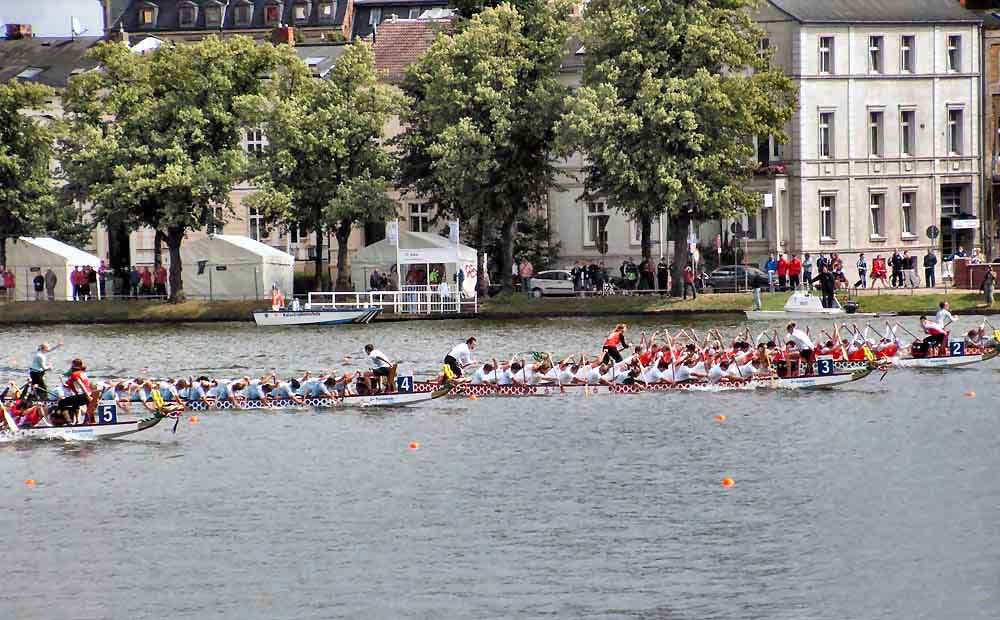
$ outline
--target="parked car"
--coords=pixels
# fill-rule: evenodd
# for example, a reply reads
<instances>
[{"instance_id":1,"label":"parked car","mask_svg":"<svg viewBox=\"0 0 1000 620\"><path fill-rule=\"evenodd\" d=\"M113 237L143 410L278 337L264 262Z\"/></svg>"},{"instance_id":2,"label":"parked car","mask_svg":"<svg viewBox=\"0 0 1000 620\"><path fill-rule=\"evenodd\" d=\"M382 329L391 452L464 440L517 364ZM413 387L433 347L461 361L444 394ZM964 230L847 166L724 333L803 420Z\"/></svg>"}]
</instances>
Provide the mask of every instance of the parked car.
<instances>
[{"instance_id":1,"label":"parked car","mask_svg":"<svg viewBox=\"0 0 1000 620\"><path fill-rule=\"evenodd\" d=\"M575 294L574 282L570 271L562 270L550 270L537 273L531 279L530 287L532 297L536 298L540 298L544 296L571 296Z\"/></svg>"},{"instance_id":2,"label":"parked car","mask_svg":"<svg viewBox=\"0 0 1000 620\"><path fill-rule=\"evenodd\" d=\"M758 287L767 289L768 283L768 278L766 273L756 268L736 265L718 267L709 275L708 284L714 292L734 292L750 290Z\"/></svg>"}]
</instances>

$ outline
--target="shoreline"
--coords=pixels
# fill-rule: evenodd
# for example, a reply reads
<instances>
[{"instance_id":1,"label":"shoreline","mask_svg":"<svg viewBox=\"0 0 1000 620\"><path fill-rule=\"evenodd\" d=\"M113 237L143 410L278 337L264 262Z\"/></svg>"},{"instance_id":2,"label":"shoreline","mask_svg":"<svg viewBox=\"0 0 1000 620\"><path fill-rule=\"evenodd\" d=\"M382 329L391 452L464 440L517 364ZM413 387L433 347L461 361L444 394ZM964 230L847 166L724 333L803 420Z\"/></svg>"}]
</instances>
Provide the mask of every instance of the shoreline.
<instances>
[{"instance_id":1,"label":"shoreline","mask_svg":"<svg viewBox=\"0 0 1000 620\"><path fill-rule=\"evenodd\" d=\"M729 316L743 318L744 310L753 307L752 294L703 294L696 300L685 301L657 295L583 298L578 297L531 299L521 295L500 295L486 301L478 314L466 313L430 315L381 315L372 323L419 321L475 320L509 320L529 318L630 317L656 317L688 319L704 316ZM252 311L266 308L266 301L188 301L177 304L154 301L123 301L67 302L16 302L0 304L0 326L25 327L68 324L83 325L163 325L188 323L253 322ZM979 293L950 289L942 291L867 294L860 297L862 312L894 312L899 316L915 316L936 311L938 301L945 299L951 302L953 311L959 314L1000 315L1000 303L986 308ZM763 310L781 310L788 297L788 293L768 293L763 295Z\"/></svg>"}]
</instances>

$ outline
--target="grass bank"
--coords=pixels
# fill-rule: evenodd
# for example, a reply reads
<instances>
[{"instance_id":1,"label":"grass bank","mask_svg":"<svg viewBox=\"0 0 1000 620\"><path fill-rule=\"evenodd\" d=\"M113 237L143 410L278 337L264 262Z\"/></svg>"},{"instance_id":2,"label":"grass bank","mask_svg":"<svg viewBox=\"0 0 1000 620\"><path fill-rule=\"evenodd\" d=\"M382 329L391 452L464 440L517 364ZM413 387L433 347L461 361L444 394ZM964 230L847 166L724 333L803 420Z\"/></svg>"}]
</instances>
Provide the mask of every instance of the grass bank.
<instances>
[{"instance_id":1,"label":"grass bank","mask_svg":"<svg viewBox=\"0 0 1000 620\"><path fill-rule=\"evenodd\" d=\"M266 307L265 301L198 301L175 304L152 301L50 302L20 302L0 304L0 325L32 324L151 323L250 321L252 311ZM612 297L531 299L524 295L498 295L481 304L479 317L499 319L509 318L638 315L646 314L687 315L722 313L739 314L753 306L751 293L734 294L702 294L695 300L683 300L657 295ZM955 313L1000 314L1000 303L992 309L985 308L980 294L952 290L948 292L921 293L897 292L864 295L860 298L861 310L867 312L895 312L906 315L916 315L935 311L940 300L948 299ZM788 293L763 294L763 310L781 310L787 300ZM431 318L459 318L455 315L439 316L396 317L387 315L381 318L387 320ZM470 314L460 318L474 318Z\"/></svg>"}]
</instances>

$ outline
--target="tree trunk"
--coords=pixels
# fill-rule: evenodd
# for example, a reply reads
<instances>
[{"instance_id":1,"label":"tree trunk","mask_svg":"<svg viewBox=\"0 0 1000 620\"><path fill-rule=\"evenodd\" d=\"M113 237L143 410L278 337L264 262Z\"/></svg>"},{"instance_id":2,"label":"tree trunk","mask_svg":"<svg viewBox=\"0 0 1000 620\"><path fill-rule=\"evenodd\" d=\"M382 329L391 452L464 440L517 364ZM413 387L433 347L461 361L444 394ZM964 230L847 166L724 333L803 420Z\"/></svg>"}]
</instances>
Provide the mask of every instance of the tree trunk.
<instances>
[{"instance_id":1,"label":"tree trunk","mask_svg":"<svg viewBox=\"0 0 1000 620\"><path fill-rule=\"evenodd\" d=\"M502 223L501 238L501 282L503 292L509 293L513 292L513 281L512 276L514 231L516 224L516 215L512 213L507 216Z\"/></svg>"},{"instance_id":2,"label":"tree trunk","mask_svg":"<svg viewBox=\"0 0 1000 620\"><path fill-rule=\"evenodd\" d=\"M170 260L169 280L170 290L169 300L173 303L183 302L186 298L183 290L182 277L182 264L180 252L181 245L184 235L184 230L181 228L170 228L165 236L168 248Z\"/></svg>"},{"instance_id":3,"label":"tree trunk","mask_svg":"<svg viewBox=\"0 0 1000 620\"><path fill-rule=\"evenodd\" d=\"M486 222L483 215L477 216L476 235L477 265L477 295L482 299L486 299L489 293L486 281L487 268L484 247L486 232Z\"/></svg>"},{"instance_id":4,"label":"tree trunk","mask_svg":"<svg viewBox=\"0 0 1000 620\"><path fill-rule=\"evenodd\" d=\"M686 212L671 216L670 221L673 243L673 265L671 295L676 296L681 296L683 291L683 271L688 261L687 239L690 225L690 217Z\"/></svg>"},{"instance_id":5,"label":"tree trunk","mask_svg":"<svg viewBox=\"0 0 1000 620\"><path fill-rule=\"evenodd\" d=\"M7 235L0 235L0 267L5 267L7 262L6 258L6 245Z\"/></svg>"},{"instance_id":6,"label":"tree trunk","mask_svg":"<svg viewBox=\"0 0 1000 620\"><path fill-rule=\"evenodd\" d=\"M651 226L652 222L650 217L648 215L644 215L640 218L641 234L641 250L643 259L651 259L652 251Z\"/></svg>"},{"instance_id":7,"label":"tree trunk","mask_svg":"<svg viewBox=\"0 0 1000 620\"><path fill-rule=\"evenodd\" d=\"M162 263L162 248L164 236L162 232L158 230L154 230L154 266L160 266Z\"/></svg>"},{"instance_id":8,"label":"tree trunk","mask_svg":"<svg viewBox=\"0 0 1000 620\"><path fill-rule=\"evenodd\" d=\"M335 291L348 291L352 290L349 270L348 251L349 238L352 230L352 221L349 219L342 219L336 229L335 234L338 246L337 251L337 273Z\"/></svg>"},{"instance_id":9,"label":"tree trunk","mask_svg":"<svg viewBox=\"0 0 1000 620\"><path fill-rule=\"evenodd\" d=\"M316 238L314 262L313 292L320 292L328 289L325 287L323 251L324 247L324 232L321 226L315 232Z\"/></svg>"}]
</instances>

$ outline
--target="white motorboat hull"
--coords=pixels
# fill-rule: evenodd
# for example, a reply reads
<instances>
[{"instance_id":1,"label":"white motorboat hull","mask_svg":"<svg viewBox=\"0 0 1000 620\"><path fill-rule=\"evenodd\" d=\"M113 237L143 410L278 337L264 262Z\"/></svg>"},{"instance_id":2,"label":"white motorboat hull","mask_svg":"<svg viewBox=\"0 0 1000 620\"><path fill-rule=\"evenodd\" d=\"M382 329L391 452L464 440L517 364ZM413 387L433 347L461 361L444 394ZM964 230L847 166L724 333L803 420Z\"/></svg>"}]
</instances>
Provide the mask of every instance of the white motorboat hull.
<instances>
[{"instance_id":1,"label":"white motorboat hull","mask_svg":"<svg viewBox=\"0 0 1000 620\"><path fill-rule=\"evenodd\" d=\"M827 309L823 312L813 311L744 311L748 320L756 321L801 320L816 319L814 320L853 318L872 318L896 316L895 312L885 313L869 313L861 312L849 313L841 308Z\"/></svg>"},{"instance_id":2,"label":"white motorboat hull","mask_svg":"<svg viewBox=\"0 0 1000 620\"><path fill-rule=\"evenodd\" d=\"M254 320L258 326L289 326L312 325L367 324L382 312L382 307L350 309L336 309L285 311L257 311L253 313Z\"/></svg>"}]
</instances>

